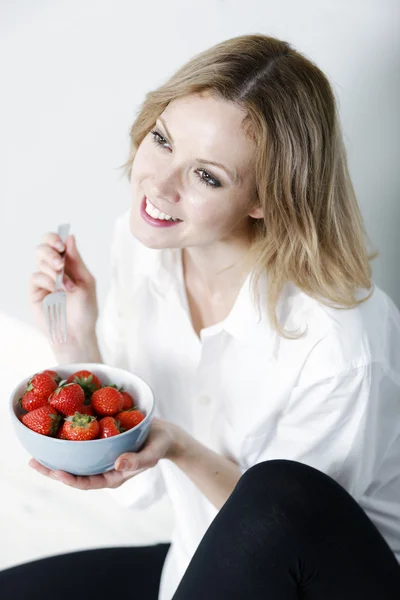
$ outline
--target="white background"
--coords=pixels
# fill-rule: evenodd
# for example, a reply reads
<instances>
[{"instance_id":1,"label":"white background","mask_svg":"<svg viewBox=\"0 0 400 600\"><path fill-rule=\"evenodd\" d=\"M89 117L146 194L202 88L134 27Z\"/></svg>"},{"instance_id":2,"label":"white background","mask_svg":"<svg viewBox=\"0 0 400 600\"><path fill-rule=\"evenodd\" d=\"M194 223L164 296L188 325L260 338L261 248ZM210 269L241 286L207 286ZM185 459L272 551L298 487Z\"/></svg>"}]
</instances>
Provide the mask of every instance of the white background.
<instances>
[{"instance_id":1,"label":"white background","mask_svg":"<svg viewBox=\"0 0 400 600\"><path fill-rule=\"evenodd\" d=\"M27 322L31 320L26 291L27 281L34 266L34 249L44 232L55 229L59 222L70 221L83 256L97 279L101 306L107 289L109 240L113 221L130 203L129 186L118 168L127 158L129 128L147 91L159 85L192 55L219 41L240 34L261 32L286 39L317 63L329 76L338 98L352 176L370 238L381 255L373 262L376 281L400 304L399 252L396 238L400 220L399 186L400 26L400 3L396 0L218 0L203 0L198 3L181 0L135 2L125 0L0 0L0 133L0 193L1 209L0 232L0 309Z\"/></svg>"},{"instance_id":2,"label":"white background","mask_svg":"<svg viewBox=\"0 0 400 600\"><path fill-rule=\"evenodd\" d=\"M159 85L192 55L224 39L247 33L262 33L286 39L317 63L328 74L338 98L352 176L371 241L381 254L374 264L375 280L400 304L399 250L396 237L400 221L399 201L400 3L396 0L208 0L194 3L187 0L148 0L142 3L127 0L0 0L0 340L0 373L2 393L0 407L0 468L1 494L0 539L8 541L0 549L0 568L39 556L76 548L125 543L145 543L169 536L168 504L160 504L145 516L136 517L126 509L116 507L104 492L82 493L44 479L26 467L27 458L4 422L8 389L28 373L49 366L50 356L45 341L32 332L27 296L27 282L34 265L34 250L43 233L66 221L71 223L83 256L98 281L100 306L104 301L109 273L108 256L111 231L115 217L130 205L129 187L118 168L127 158L129 128L147 91Z\"/></svg>"}]
</instances>

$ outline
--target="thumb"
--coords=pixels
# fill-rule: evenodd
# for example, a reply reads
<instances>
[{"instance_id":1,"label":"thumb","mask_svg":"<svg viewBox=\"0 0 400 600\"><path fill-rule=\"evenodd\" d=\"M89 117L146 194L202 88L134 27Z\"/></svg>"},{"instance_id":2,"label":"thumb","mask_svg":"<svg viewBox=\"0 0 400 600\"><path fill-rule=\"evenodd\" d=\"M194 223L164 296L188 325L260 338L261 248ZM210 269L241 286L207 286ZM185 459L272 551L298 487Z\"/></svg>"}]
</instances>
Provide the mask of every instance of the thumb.
<instances>
[{"instance_id":1,"label":"thumb","mask_svg":"<svg viewBox=\"0 0 400 600\"><path fill-rule=\"evenodd\" d=\"M73 281L78 282L80 281L87 282L91 275L84 262L77 248L75 236L70 234L67 239L65 245L65 270L68 275Z\"/></svg>"}]
</instances>

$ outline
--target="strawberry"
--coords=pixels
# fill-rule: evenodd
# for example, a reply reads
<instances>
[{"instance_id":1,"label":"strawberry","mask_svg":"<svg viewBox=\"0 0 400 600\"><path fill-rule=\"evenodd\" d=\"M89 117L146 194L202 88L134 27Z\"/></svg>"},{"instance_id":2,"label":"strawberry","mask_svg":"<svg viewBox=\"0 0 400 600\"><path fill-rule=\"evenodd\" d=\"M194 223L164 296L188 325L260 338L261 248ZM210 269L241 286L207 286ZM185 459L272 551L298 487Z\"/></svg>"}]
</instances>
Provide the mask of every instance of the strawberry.
<instances>
[{"instance_id":1,"label":"strawberry","mask_svg":"<svg viewBox=\"0 0 400 600\"><path fill-rule=\"evenodd\" d=\"M131 395L122 388L121 387L120 391L124 399L124 402L122 408L123 411L128 410L134 407L134 401Z\"/></svg>"},{"instance_id":2,"label":"strawberry","mask_svg":"<svg viewBox=\"0 0 400 600\"><path fill-rule=\"evenodd\" d=\"M62 383L51 395L48 402L61 413L65 416L75 415L73 414L82 408L85 400L85 395L81 387L76 383Z\"/></svg>"},{"instance_id":3,"label":"strawberry","mask_svg":"<svg viewBox=\"0 0 400 600\"><path fill-rule=\"evenodd\" d=\"M134 427L140 423L145 417L145 416L140 410L136 409L129 409L129 410L121 412L114 417L120 423L120 429L128 430Z\"/></svg>"},{"instance_id":4,"label":"strawberry","mask_svg":"<svg viewBox=\"0 0 400 600\"><path fill-rule=\"evenodd\" d=\"M99 420L100 433L99 438L106 438L121 434L116 420L112 416L106 416Z\"/></svg>"},{"instance_id":5,"label":"strawberry","mask_svg":"<svg viewBox=\"0 0 400 600\"><path fill-rule=\"evenodd\" d=\"M53 436L57 431L61 418L56 409L48 404L34 410L33 410L22 416L22 423L32 430L40 434L48 436Z\"/></svg>"},{"instance_id":6,"label":"strawberry","mask_svg":"<svg viewBox=\"0 0 400 600\"><path fill-rule=\"evenodd\" d=\"M89 371L85 370L75 372L68 377L67 382L71 382L78 383L82 388L85 393L86 400L90 398L93 392L102 387L102 384L99 378L94 374Z\"/></svg>"},{"instance_id":7,"label":"strawberry","mask_svg":"<svg viewBox=\"0 0 400 600\"><path fill-rule=\"evenodd\" d=\"M49 397L52 393L57 387L57 383L46 373L38 373L33 376L28 383L26 390L26 392L33 392L35 396L38 400L38 402L46 400L47 401Z\"/></svg>"},{"instance_id":8,"label":"strawberry","mask_svg":"<svg viewBox=\"0 0 400 600\"><path fill-rule=\"evenodd\" d=\"M59 439L61 439L65 440L68 438L66 438L64 429L65 421L59 428L57 433L55 437Z\"/></svg>"},{"instance_id":9,"label":"strawberry","mask_svg":"<svg viewBox=\"0 0 400 600\"><path fill-rule=\"evenodd\" d=\"M61 381L61 377L54 371L50 370L44 370L43 373L48 374L57 384Z\"/></svg>"},{"instance_id":10,"label":"strawberry","mask_svg":"<svg viewBox=\"0 0 400 600\"><path fill-rule=\"evenodd\" d=\"M81 406L80 411L81 414L85 414L91 416L96 416L91 404L85 405Z\"/></svg>"},{"instance_id":11,"label":"strawberry","mask_svg":"<svg viewBox=\"0 0 400 600\"><path fill-rule=\"evenodd\" d=\"M127 410L134 407L134 401L132 397L129 393L125 391L124 387L119 387L114 384L112 384L108 387L112 387L120 391L124 399L124 403L122 409L123 410Z\"/></svg>"},{"instance_id":12,"label":"strawberry","mask_svg":"<svg viewBox=\"0 0 400 600\"><path fill-rule=\"evenodd\" d=\"M88 415L84 415L76 411L75 414L66 418L63 427L63 431L62 435L64 435L66 439L73 441L87 441L95 439L98 435L100 431L99 423L96 418Z\"/></svg>"},{"instance_id":13,"label":"strawberry","mask_svg":"<svg viewBox=\"0 0 400 600\"><path fill-rule=\"evenodd\" d=\"M98 415L105 416L112 416L121 411L123 404L123 395L114 387L110 386L106 386L94 392L91 398L91 403L93 408Z\"/></svg>"},{"instance_id":14,"label":"strawberry","mask_svg":"<svg viewBox=\"0 0 400 600\"><path fill-rule=\"evenodd\" d=\"M42 395L36 395L34 390L26 391L22 397L21 397L19 401L23 409L28 412L34 410L43 406L48 405L48 400Z\"/></svg>"}]
</instances>

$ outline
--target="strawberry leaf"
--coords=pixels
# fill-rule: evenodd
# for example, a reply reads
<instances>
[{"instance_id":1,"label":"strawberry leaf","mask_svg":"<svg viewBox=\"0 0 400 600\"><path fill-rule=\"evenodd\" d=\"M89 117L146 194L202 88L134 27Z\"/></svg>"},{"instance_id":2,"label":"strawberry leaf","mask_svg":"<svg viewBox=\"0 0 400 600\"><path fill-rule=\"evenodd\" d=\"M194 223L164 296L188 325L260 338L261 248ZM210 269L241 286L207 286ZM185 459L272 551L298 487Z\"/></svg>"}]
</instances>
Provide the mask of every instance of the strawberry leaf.
<instances>
[{"instance_id":1,"label":"strawberry leaf","mask_svg":"<svg viewBox=\"0 0 400 600\"><path fill-rule=\"evenodd\" d=\"M84 404L87 405L90 403L90 399L92 394L98 388L96 384L93 380L93 375L91 375L86 378L84 377L77 377L79 376L74 377L74 382L80 386L84 392L85 396L85 400Z\"/></svg>"}]
</instances>

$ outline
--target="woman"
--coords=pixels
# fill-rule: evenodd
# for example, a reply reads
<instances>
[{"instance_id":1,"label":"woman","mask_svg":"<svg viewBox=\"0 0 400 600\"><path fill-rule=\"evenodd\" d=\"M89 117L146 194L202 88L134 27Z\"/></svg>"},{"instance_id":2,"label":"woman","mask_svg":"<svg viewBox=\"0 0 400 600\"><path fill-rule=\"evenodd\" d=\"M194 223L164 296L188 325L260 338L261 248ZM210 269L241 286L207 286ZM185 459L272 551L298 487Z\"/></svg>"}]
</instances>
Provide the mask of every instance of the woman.
<instances>
[{"instance_id":1,"label":"woman","mask_svg":"<svg viewBox=\"0 0 400 600\"><path fill-rule=\"evenodd\" d=\"M48 559L4 572L3 589L17 591L22 580L44 593L41 574L46 570L52 590L56 582L49 573L74 572L75 579L100 569L129 574L114 581L119 593L145 592L148 599L309 599L395 599L400 594L400 389L400 318L392 302L372 284L363 226L348 172L333 94L327 79L317 67L284 42L260 35L248 35L226 41L195 57L158 90L148 94L131 131L132 153L126 166L131 178L132 210L117 222L113 248L113 280L102 320L106 362L133 370L152 385L159 410L144 450L119 457L112 472L88 478L50 471L32 460L31 465L41 473L81 489L114 488L123 501L140 508L167 492L175 506L176 522L171 546L90 551ZM95 284L71 236L66 243L64 284L68 294L69 344L54 348L59 362L102 361L96 334L97 310ZM31 298L39 326L43 327L41 304L43 297L52 291L64 248L55 234L48 234L38 248L39 269L31 280ZM93 594L106 592L107 583L99 576L89 583Z\"/></svg>"}]
</instances>

